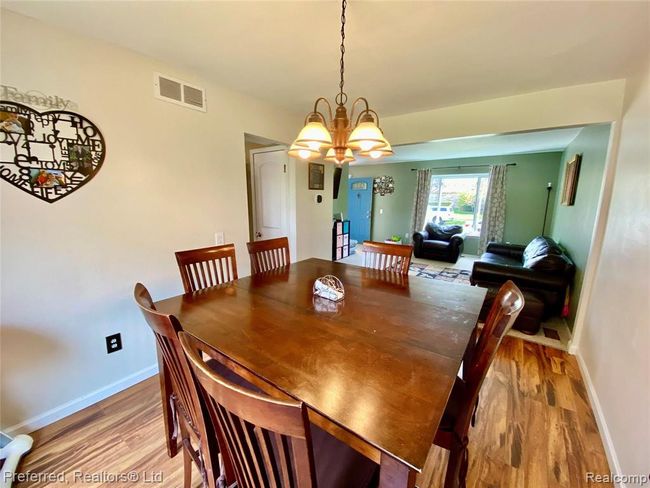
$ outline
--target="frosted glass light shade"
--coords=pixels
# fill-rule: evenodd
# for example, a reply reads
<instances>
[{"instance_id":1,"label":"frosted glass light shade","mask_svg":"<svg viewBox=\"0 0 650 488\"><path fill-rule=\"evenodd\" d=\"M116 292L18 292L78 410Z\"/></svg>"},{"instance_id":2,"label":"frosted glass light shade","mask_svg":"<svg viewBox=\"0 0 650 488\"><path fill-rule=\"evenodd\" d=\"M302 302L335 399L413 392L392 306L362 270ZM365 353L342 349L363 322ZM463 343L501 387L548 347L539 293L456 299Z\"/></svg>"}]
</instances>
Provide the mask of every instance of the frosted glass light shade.
<instances>
[{"instance_id":1,"label":"frosted glass light shade","mask_svg":"<svg viewBox=\"0 0 650 488\"><path fill-rule=\"evenodd\" d=\"M354 150L368 151L386 146L388 143L378 126L373 122L360 122L352 132L348 140L348 147Z\"/></svg>"},{"instance_id":2,"label":"frosted glass light shade","mask_svg":"<svg viewBox=\"0 0 650 488\"><path fill-rule=\"evenodd\" d=\"M321 121L313 121L306 124L300 132L294 144L307 147L312 150L318 151L322 149L326 149L332 147L332 137L329 131Z\"/></svg>"},{"instance_id":3,"label":"frosted glass light shade","mask_svg":"<svg viewBox=\"0 0 650 488\"><path fill-rule=\"evenodd\" d=\"M378 159L382 157L392 156L394 153L390 144L387 142L386 146L380 148L374 149L367 151L360 151L358 154L363 157L368 157L374 159Z\"/></svg>"},{"instance_id":4,"label":"frosted glass light shade","mask_svg":"<svg viewBox=\"0 0 650 488\"><path fill-rule=\"evenodd\" d=\"M287 154L291 157L307 160L316 159L322 156L320 151L311 149L306 146L299 145L294 141Z\"/></svg>"},{"instance_id":5,"label":"frosted glass light shade","mask_svg":"<svg viewBox=\"0 0 650 488\"><path fill-rule=\"evenodd\" d=\"M342 164L348 162L354 161L354 156L351 149L346 148L343 160L338 160L336 156L335 148L330 148L327 152L324 160L326 161L333 162L338 164Z\"/></svg>"}]
</instances>

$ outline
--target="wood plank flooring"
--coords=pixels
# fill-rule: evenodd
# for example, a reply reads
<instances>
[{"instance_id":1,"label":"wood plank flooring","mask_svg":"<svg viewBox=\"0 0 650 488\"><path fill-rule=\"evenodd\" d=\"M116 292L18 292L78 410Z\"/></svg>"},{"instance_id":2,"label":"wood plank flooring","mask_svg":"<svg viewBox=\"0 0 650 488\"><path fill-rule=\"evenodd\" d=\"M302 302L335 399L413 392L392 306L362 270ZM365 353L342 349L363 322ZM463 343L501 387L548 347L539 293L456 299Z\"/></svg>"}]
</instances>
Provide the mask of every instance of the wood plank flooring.
<instances>
[{"instance_id":1,"label":"wood plank flooring","mask_svg":"<svg viewBox=\"0 0 650 488\"><path fill-rule=\"evenodd\" d=\"M482 390L476 427L470 431L470 467L468 477L468 488L576 488L593 486L585 480L585 472L610 473L597 427L575 358L563 352L509 337L504 340ZM18 488L78 486L94 488L144 486L178 488L182 486L182 455L169 459L165 452L158 382L153 378L34 433L34 449L22 460L21 471L58 473L65 472L68 484L41 481L17 483ZM432 446L425 470L418 477L418 487L423 488L441 488L446 465L446 452ZM131 472L138 472L138 481L113 482L109 476ZM89 475L107 473L103 479L75 480L75 470ZM193 476L195 487L201 486L196 470ZM599 488L612 485L598 484Z\"/></svg>"}]
</instances>

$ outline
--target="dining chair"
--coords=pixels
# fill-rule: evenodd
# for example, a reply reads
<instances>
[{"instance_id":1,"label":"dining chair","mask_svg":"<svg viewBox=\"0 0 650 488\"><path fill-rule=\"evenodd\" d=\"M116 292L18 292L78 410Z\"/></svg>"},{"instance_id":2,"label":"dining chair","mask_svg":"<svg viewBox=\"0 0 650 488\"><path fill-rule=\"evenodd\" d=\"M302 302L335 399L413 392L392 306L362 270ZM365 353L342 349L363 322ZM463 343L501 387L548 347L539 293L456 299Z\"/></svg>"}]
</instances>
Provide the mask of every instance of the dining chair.
<instances>
[{"instance_id":1,"label":"dining chair","mask_svg":"<svg viewBox=\"0 0 650 488\"><path fill-rule=\"evenodd\" d=\"M450 452L445 480L444 488L465 488L468 465L468 432L476 407L480 390L493 359L503 338L511 328L524 305L524 298L522 293L512 281L507 281L500 289L493 303L483 328L480 332L469 364L462 379L457 377L433 443Z\"/></svg>"},{"instance_id":2,"label":"dining chair","mask_svg":"<svg viewBox=\"0 0 650 488\"><path fill-rule=\"evenodd\" d=\"M179 434L184 461L184 488L191 488L192 469L191 462L195 463L201 475L204 487L217 488L214 483L210 484L209 480L218 479L219 471L218 459L219 448L214 435L208 435L214 430L204 422L198 389L188 363L178 340L178 334L183 328L174 316L161 313L156 310L148 290L140 283L136 283L134 291L134 298L146 321L153 331L155 336L161 373L161 382L163 409L166 413L165 421L170 422L172 429L171 433L172 441L176 444ZM163 386L164 381L169 381L170 389Z\"/></svg>"},{"instance_id":3,"label":"dining chair","mask_svg":"<svg viewBox=\"0 0 650 488\"><path fill-rule=\"evenodd\" d=\"M185 293L188 293L236 280L238 276L235 249L234 244L222 245L176 252L175 254Z\"/></svg>"},{"instance_id":4,"label":"dining chair","mask_svg":"<svg viewBox=\"0 0 650 488\"><path fill-rule=\"evenodd\" d=\"M309 422L307 410L304 403L290 399L282 400L265 395L261 390L253 391L233 383L210 368L204 358L213 356L214 351L211 347L189 334L181 332L179 336L181 344L204 395L207 413L213 424L221 426L230 465L225 470L233 469L238 488L276 487L281 488L297 487L302 488L360 488L377 487L380 467L375 463Z\"/></svg>"},{"instance_id":5,"label":"dining chair","mask_svg":"<svg viewBox=\"0 0 650 488\"><path fill-rule=\"evenodd\" d=\"M250 258L251 266L251 274L255 274L264 272L290 264L290 258L288 237L281 237L272 239L248 242L247 246Z\"/></svg>"},{"instance_id":6,"label":"dining chair","mask_svg":"<svg viewBox=\"0 0 650 488\"><path fill-rule=\"evenodd\" d=\"M406 245L385 243L370 241L364 241L362 249L364 254L364 267L381 270L391 271L403 274L408 274L413 249L413 245Z\"/></svg>"}]
</instances>

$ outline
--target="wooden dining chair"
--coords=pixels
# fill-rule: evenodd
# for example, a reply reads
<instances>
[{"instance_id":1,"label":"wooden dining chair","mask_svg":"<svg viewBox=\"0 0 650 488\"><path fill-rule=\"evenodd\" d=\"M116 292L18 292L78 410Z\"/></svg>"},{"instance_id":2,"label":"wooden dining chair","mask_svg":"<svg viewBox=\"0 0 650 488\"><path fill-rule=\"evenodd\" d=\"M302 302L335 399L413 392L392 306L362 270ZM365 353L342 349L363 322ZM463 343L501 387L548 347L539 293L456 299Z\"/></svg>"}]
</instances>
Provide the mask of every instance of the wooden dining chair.
<instances>
[{"instance_id":1,"label":"wooden dining chair","mask_svg":"<svg viewBox=\"0 0 650 488\"><path fill-rule=\"evenodd\" d=\"M204 358L213 356L215 350L190 334L180 332L180 342L204 394L207 413L213 424L221 427L229 461L225 471L232 469L239 488L258 488L267 487L290 488L360 488L377 487L380 466L310 423L304 403L289 399L283 400L267 396L259 390L253 391L233 383L210 368Z\"/></svg>"},{"instance_id":2,"label":"wooden dining chair","mask_svg":"<svg viewBox=\"0 0 650 488\"><path fill-rule=\"evenodd\" d=\"M403 274L408 274L410 265L413 248L413 245L407 245L383 243L371 241L364 241L362 250L364 254L364 267L381 270L391 271Z\"/></svg>"},{"instance_id":3,"label":"wooden dining chair","mask_svg":"<svg viewBox=\"0 0 650 488\"><path fill-rule=\"evenodd\" d=\"M251 274L255 274L264 272L290 264L290 258L288 237L281 237L279 238L249 242L247 244L251 265Z\"/></svg>"},{"instance_id":4,"label":"wooden dining chair","mask_svg":"<svg viewBox=\"0 0 650 488\"><path fill-rule=\"evenodd\" d=\"M466 369L463 379L457 378L433 443L450 451L444 488L465 488L468 465L468 432L477 403L481 387L499 346L503 338L511 328L524 305L524 298L522 293L512 281L507 281L500 289L494 301L482 330L479 334L470 363Z\"/></svg>"},{"instance_id":5,"label":"wooden dining chair","mask_svg":"<svg viewBox=\"0 0 650 488\"><path fill-rule=\"evenodd\" d=\"M219 477L218 453L219 449L212 427L205 424L196 382L193 377L188 363L178 340L178 332L182 330L180 323L174 316L160 313L156 310L148 290L140 283L136 283L134 291L134 298L148 324L153 331L156 339L160 368L165 370L161 377L161 382L163 409L166 414L166 427L172 427L171 435L173 442L177 442L179 434L184 461L184 488L191 488L192 467L191 462L195 463L202 477L204 487L216 488L215 482L209 483ZM169 381L171 388L162 385L165 381Z\"/></svg>"},{"instance_id":6,"label":"wooden dining chair","mask_svg":"<svg viewBox=\"0 0 650 488\"><path fill-rule=\"evenodd\" d=\"M175 254L185 292L185 294L238 279L236 257L234 244L222 245L176 252Z\"/></svg>"}]
</instances>

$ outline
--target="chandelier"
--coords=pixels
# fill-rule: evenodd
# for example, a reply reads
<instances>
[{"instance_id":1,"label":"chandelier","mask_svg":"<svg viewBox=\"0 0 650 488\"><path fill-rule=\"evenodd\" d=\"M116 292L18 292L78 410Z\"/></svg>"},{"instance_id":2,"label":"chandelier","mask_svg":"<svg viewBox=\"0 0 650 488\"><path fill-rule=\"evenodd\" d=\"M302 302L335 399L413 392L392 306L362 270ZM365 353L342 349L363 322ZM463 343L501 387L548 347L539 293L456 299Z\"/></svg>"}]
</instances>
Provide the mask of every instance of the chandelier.
<instances>
[{"instance_id":1,"label":"chandelier","mask_svg":"<svg viewBox=\"0 0 650 488\"><path fill-rule=\"evenodd\" d=\"M362 97L357 98L352 104L350 117L348 117L346 105L348 98L344 90L344 69L346 9L347 0L342 0L341 20L340 69L339 93L335 96L336 108L333 117L331 105L326 98L320 97L315 101L313 111L306 116L304 126L293 143L288 152L290 156L306 160L321 159L325 151L324 160L341 164L355 160L353 151L362 157L377 159L394 154L391 146L384 136L382 131L379 127L379 118L377 113L369 107L368 101ZM317 109L322 101L327 107L327 118ZM363 108L355 118L354 114L355 108L359 103Z\"/></svg>"}]
</instances>

